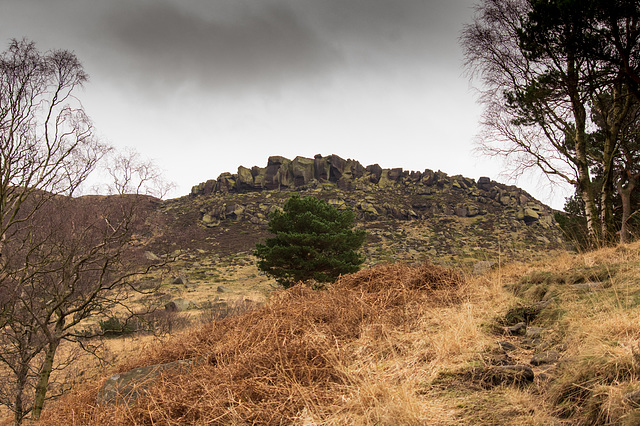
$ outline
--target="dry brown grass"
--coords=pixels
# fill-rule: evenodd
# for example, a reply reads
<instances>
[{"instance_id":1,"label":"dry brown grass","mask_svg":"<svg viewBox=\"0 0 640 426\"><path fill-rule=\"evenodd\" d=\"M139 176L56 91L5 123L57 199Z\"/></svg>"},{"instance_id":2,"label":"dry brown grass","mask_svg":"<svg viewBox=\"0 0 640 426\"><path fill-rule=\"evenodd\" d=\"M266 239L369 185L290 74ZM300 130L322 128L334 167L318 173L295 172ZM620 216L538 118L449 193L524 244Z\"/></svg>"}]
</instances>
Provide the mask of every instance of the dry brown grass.
<instances>
[{"instance_id":1,"label":"dry brown grass","mask_svg":"<svg viewBox=\"0 0 640 426\"><path fill-rule=\"evenodd\" d=\"M63 401L44 414L43 423L70 424L247 424L305 424L423 424L428 421L451 419L449 407L435 401L425 401L416 389L435 374L438 365L453 354L457 354L464 343L444 327L433 334L426 334L425 329L454 323L457 316L467 322L464 304L465 293L468 289L462 276L448 269L428 264L416 267L397 264L381 266L342 278L327 291L317 292L300 285L278 294L262 309L206 325L159 347L132 362L121 365L118 370L194 357L201 359L189 374L164 376L150 390L148 397L140 399L132 406L97 406L94 402L97 387L93 386ZM469 334L461 324L460 333Z\"/></svg>"},{"instance_id":2,"label":"dry brown grass","mask_svg":"<svg viewBox=\"0 0 640 426\"><path fill-rule=\"evenodd\" d=\"M148 396L129 406L96 406L95 399L100 382L87 384L44 412L43 424L231 424L376 425L416 424L461 425L634 424L640 415L623 396L640 388L640 243L588 253L558 255L533 263L512 263L479 277L464 277L452 270L428 264L418 266L382 265L343 277L327 291L313 291L301 285L275 294L264 308L193 329L160 345L150 345L145 353L121 364L116 371L194 357L200 360L190 372L163 376L149 391ZM520 338L498 335L499 321L513 306L526 306L546 294L554 301L533 324L545 327L545 338L566 346L559 364L546 372L551 377L525 386L500 385L487 388L473 382L465 372L482 366L496 351L496 341L506 339L518 344ZM598 290L582 290L570 284L584 273L587 281L596 272L608 285ZM514 363L527 364L536 350L519 349L509 354ZM522 277L551 277L548 282L530 283ZM543 293L526 288L544 287Z\"/></svg>"},{"instance_id":3,"label":"dry brown grass","mask_svg":"<svg viewBox=\"0 0 640 426\"><path fill-rule=\"evenodd\" d=\"M640 291L640 243L604 249L574 256L570 264L575 268L602 268L610 272L607 288L588 292L565 289L560 295L565 313L560 324L567 346L566 357L567 361L560 366L558 377L550 386L547 396L554 411L561 417L570 418L576 424L636 424L639 419L634 407L622 397L626 394L640 389L640 312L638 308L638 295Z\"/></svg>"},{"instance_id":4,"label":"dry brown grass","mask_svg":"<svg viewBox=\"0 0 640 426\"><path fill-rule=\"evenodd\" d=\"M640 389L640 313L638 309L640 290L640 241L632 244L573 255L560 256L553 263L533 265L528 273L553 273L558 278L566 277L569 283L584 273L585 281L602 281L605 285L593 290L581 289L566 283L558 282L548 285L548 291L554 296L555 306L563 312L558 320L546 325L561 339L566 348L553 380L542 389L547 412L572 424L636 424L639 419L637 411L623 396L628 393ZM594 273L599 278L593 279Z\"/></svg>"}]
</instances>

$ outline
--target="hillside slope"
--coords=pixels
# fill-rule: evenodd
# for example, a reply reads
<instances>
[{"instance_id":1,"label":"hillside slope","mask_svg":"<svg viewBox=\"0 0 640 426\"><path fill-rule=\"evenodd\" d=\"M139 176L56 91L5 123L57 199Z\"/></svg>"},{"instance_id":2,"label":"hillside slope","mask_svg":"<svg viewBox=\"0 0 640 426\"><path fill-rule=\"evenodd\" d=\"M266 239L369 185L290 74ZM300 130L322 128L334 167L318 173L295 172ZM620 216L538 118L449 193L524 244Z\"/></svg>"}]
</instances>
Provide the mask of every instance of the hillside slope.
<instances>
[{"instance_id":1,"label":"hillside slope","mask_svg":"<svg viewBox=\"0 0 640 426\"><path fill-rule=\"evenodd\" d=\"M426 258L439 262L456 261L498 260L499 256L510 258L531 257L540 252L563 247L563 241L551 209L517 187L504 185L484 177L477 181L461 176L451 176L439 171L410 172L400 169L383 169L376 165L364 167L354 160L345 160L335 155L324 157L319 155L313 159L297 157L292 161L282 157L270 157L266 167L239 168L236 174L224 173L217 178L195 186L189 196L167 201L160 210L168 225L164 237L156 242L158 248L169 246L192 252L196 249L207 250L225 256L234 253L252 251L256 242L267 237L268 214L283 205L293 192L316 196L341 209L350 209L355 213L358 226L367 230L369 235L364 250L370 264L386 261L421 261Z\"/></svg>"},{"instance_id":2,"label":"hillside slope","mask_svg":"<svg viewBox=\"0 0 640 426\"><path fill-rule=\"evenodd\" d=\"M362 249L367 266L396 262L419 263L428 260L435 264L460 266L466 271L480 271L507 260L533 259L565 245L551 209L518 188L481 178L477 181L461 176L451 176L439 171L410 172L399 169L383 169L376 165L364 167L354 160L348 160L333 155L311 159L298 157L291 161L282 157L270 157L265 168L239 166L237 174L224 173L217 178L195 186L190 195L162 202L147 213L151 231L140 238L152 255L172 257L171 274L161 279L162 289L148 301L160 308L176 299L186 300L190 306L218 306L218 302L247 298L261 303L273 289L274 280L258 271L253 253L256 244L269 237L267 226L269 213L283 206L293 193L321 198L339 209L351 209L355 214L357 227L367 230L367 237ZM221 296L217 290L221 286L230 291Z\"/></svg>"},{"instance_id":3,"label":"hillside slope","mask_svg":"<svg viewBox=\"0 0 640 426\"><path fill-rule=\"evenodd\" d=\"M188 368L168 370L149 383L133 405L96 405L96 396L104 380L79 388L46 411L41 424L346 424L513 424L637 424L640 417L640 243L576 255L567 254L530 263L516 262L479 276L464 277L461 273L427 263L419 266L381 265L341 278L329 291L315 292L300 286L278 293L261 309L191 330L113 370L121 373L132 368L192 358Z\"/></svg>"}]
</instances>

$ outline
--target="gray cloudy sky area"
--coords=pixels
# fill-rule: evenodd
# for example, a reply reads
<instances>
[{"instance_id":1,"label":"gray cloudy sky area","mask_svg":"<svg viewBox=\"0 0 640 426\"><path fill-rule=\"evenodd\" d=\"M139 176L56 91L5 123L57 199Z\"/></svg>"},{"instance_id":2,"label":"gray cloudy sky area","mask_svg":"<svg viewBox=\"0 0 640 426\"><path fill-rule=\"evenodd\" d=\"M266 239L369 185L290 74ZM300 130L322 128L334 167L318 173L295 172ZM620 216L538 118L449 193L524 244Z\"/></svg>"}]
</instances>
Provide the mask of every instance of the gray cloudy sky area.
<instances>
[{"instance_id":1,"label":"gray cloudy sky area","mask_svg":"<svg viewBox=\"0 0 640 426\"><path fill-rule=\"evenodd\" d=\"M74 51L91 77L79 96L103 139L118 147L132 147L145 156L153 159L178 186L170 196L186 195L194 185L228 171L234 173L239 165L264 167L269 155L313 157L317 153L355 159L366 165L377 163L386 168L399 167L410 170L433 169L474 178L488 176L501 182L501 161L472 153L481 111L463 70L458 38L463 25L472 21L474 0L0 0L0 50L4 50L12 37L34 40L41 51L56 48ZM535 178L516 182L542 201L562 208L564 194L551 192Z\"/></svg>"}]
</instances>

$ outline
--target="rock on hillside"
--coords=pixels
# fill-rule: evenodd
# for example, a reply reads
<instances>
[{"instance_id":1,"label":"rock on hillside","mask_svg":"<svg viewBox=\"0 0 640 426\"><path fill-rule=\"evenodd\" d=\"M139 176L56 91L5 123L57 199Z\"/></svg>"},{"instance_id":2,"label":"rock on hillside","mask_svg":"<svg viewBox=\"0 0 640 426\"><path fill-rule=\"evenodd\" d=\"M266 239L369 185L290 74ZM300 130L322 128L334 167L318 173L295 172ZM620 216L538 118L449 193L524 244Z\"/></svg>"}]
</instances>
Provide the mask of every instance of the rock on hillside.
<instances>
[{"instance_id":1,"label":"rock on hillside","mask_svg":"<svg viewBox=\"0 0 640 426\"><path fill-rule=\"evenodd\" d=\"M339 208L349 206L356 212L357 217L368 221L386 217L401 220L427 218L437 214L462 217L473 217L486 214L487 208L496 207L512 211L516 218L527 224L538 222L544 227L554 226L552 210L536 200L524 191L514 186L507 186L482 177L477 181L459 175L450 177L441 171L434 172L428 169L423 172L405 171L401 168L383 169L377 164L364 167L356 160L345 160L335 155L324 157L316 155L314 159L296 157L293 161L279 156L269 157L266 168L239 166L237 174L223 173L217 179L204 182L192 188L191 197L212 197L231 194L240 194L256 191L302 191L309 190L315 192L334 191L339 197L327 200ZM273 210L273 205L245 205L227 204L203 213L203 222L209 225L217 219L247 220L253 223L266 223L266 215ZM366 194L355 203L347 203L345 198L352 194Z\"/></svg>"},{"instance_id":2,"label":"rock on hillside","mask_svg":"<svg viewBox=\"0 0 640 426\"><path fill-rule=\"evenodd\" d=\"M557 247L563 244L552 210L521 189L496 182L482 176L478 181L461 176L450 176L440 171L406 171L401 168L383 169L377 164L364 167L357 161L333 155L325 157L317 154L314 159L299 157L291 160L278 156L269 157L266 167L239 167L237 173L223 173L218 178L194 186L189 196L167 201L163 210L173 225L173 244L184 250L196 244L199 248L233 251L250 251L255 243L268 235L266 228L269 213L281 207L293 192L316 196L341 209L351 209L355 213L358 225L368 230L369 236L364 249L371 262L393 259L418 260L425 258L464 258L489 260L501 255L518 257Z\"/></svg>"}]
</instances>

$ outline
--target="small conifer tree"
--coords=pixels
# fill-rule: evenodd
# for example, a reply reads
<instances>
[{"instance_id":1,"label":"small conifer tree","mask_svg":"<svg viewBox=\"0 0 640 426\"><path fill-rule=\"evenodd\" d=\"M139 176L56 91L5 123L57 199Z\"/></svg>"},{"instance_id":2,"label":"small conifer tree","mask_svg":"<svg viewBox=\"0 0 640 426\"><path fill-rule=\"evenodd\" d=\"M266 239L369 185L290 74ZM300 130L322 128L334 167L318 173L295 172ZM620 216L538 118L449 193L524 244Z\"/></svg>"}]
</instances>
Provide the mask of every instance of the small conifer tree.
<instances>
[{"instance_id":1,"label":"small conifer tree","mask_svg":"<svg viewBox=\"0 0 640 426\"><path fill-rule=\"evenodd\" d=\"M311 196L301 198L296 193L286 203L282 211L276 211L270 215L269 230L275 236L266 240L264 244L257 244L255 254L258 258L258 268L274 278L287 289L296 282L314 280L321 283L334 281L340 274L356 272L364 261L364 257L357 251L365 240L365 230L354 230L354 214L350 211L339 211L334 207L323 201Z\"/></svg>"}]
</instances>

